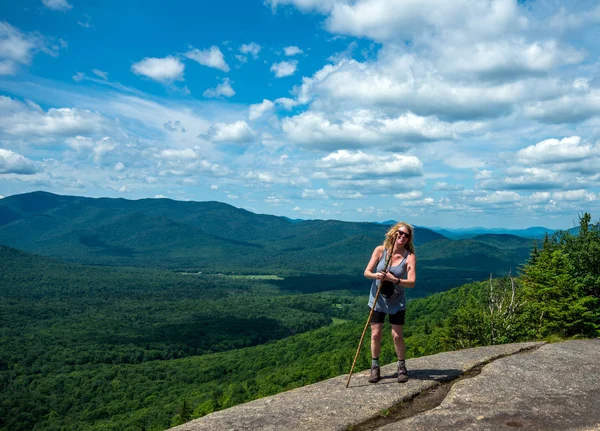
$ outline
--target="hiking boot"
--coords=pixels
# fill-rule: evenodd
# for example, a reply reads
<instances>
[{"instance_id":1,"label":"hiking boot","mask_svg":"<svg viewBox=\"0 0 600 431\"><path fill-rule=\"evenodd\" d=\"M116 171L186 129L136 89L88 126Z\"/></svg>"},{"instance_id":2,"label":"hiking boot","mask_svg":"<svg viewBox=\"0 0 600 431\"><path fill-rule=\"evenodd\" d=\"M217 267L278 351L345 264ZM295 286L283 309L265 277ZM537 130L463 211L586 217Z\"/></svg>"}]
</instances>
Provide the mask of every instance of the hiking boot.
<instances>
[{"instance_id":1,"label":"hiking boot","mask_svg":"<svg viewBox=\"0 0 600 431\"><path fill-rule=\"evenodd\" d=\"M398 375L397 377L398 383L404 383L408 381L409 379L407 373L407 371L406 366L402 365L403 366L398 366Z\"/></svg>"},{"instance_id":2,"label":"hiking boot","mask_svg":"<svg viewBox=\"0 0 600 431\"><path fill-rule=\"evenodd\" d=\"M375 365L371 367L370 375L368 381L370 383L377 383L380 379L380 366L376 365Z\"/></svg>"}]
</instances>

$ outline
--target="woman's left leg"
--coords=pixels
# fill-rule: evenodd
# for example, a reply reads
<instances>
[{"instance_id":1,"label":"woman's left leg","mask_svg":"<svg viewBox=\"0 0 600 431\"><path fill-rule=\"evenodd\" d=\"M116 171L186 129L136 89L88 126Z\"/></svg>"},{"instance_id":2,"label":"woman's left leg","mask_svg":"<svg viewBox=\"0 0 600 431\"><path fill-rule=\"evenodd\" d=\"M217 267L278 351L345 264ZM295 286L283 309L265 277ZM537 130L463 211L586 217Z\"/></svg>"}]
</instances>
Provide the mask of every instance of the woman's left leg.
<instances>
[{"instance_id":1,"label":"woman's left leg","mask_svg":"<svg viewBox=\"0 0 600 431\"><path fill-rule=\"evenodd\" d=\"M396 352L398 359L398 374L397 379L399 383L404 383L408 381L408 377L405 362L405 345L402 331L403 325L396 324L392 324L392 335Z\"/></svg>"},{"instance_id":2,"label":"woman's left leg","mask_svg":"<svg viewBox=\"0 0 600 431\"><path fill-rule=\"evenodd\" d=\"M391 329L394 344L396 353L399 360L405 360L405 346L402 329L403 329L403 325L397 325L391 324L392 330Z\"/></svg>"}]
</instances>

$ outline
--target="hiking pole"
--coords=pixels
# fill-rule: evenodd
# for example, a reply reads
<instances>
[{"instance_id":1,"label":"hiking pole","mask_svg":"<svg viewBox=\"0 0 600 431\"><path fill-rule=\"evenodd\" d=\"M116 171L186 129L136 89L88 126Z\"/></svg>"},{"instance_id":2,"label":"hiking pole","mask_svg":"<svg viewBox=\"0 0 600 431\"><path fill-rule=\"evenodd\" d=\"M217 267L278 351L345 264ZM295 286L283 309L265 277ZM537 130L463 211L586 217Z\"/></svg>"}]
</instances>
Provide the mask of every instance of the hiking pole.
<instances>
[{"instance_id":1,"label":"hiking pole","mask_svg":"<svg viewBox=\"0 0 600 431\"><path fill-rule=\"evenodd\" d=\"M383 277L380 281L369 315L361 336L357 350L354 359L347 381L346 388L348 388L353 371L354 368L361 349L364 337L371 320L373 312L379 297L382 288L383 282ZM397 238L397 234L396 234L392 243L392 250L388 254L385 264L385 271L387 274L393 253L393 249Z\"/></svg>"}]
</instances>

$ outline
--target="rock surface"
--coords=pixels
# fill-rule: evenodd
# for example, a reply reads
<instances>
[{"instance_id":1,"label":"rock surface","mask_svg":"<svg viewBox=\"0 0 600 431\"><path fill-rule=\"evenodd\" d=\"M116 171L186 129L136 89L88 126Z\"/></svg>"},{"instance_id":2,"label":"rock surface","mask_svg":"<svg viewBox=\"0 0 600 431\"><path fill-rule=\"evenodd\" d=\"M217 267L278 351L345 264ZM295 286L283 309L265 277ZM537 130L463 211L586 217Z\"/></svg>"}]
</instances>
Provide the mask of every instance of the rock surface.
<instances>
[{"instance_id":1,"label":"rock surface","mask_svg":"<svg viewBox=\"0 0 600 431\"><path fill-rule=\"evenodd\" d=\"M380 417L388 409L396 410L398 405L446 382L457 379L467 371L483 366L479 375L455 381L447 396L439 406L395 422L378 425L372 422L367 429L379 429L383 431L402 430L555 430L600 431L600 339L568 341L554 344L536 343L520 343L461 350L407 360L410 382L403 384L397 384L395 364L382 366L382 380L376 384L367 383L368 370L353 374L350 387L346 389L347 374L314 384L219 411L172 429L176 431L231 430L262 430L266 431L299 430L336 430L361 429L361 424Z\"/></svg>"},{"instance_id":2,"label":"rock surface","mask_svg":"<svg viewBox=\"0 0 600 431\"><path fill-rule=\"evenodd\" d=\"M571 341L545 345L533 352L514 355L497 360L485 366L478 376L457 382L440 406L416 416L382 427L380 431L407 430L418 431L431 430L498 431L519 429L536 431L591 430L600 430L600 339Z\"/></svg>"}]
</instances>

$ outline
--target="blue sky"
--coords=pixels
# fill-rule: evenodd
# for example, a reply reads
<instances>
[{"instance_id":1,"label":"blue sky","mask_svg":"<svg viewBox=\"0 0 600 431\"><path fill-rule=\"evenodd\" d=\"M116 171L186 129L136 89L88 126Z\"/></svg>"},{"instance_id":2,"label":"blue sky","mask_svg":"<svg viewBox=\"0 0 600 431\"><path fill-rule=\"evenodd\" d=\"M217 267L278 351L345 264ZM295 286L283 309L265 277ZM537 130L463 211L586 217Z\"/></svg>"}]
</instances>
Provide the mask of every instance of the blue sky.
<instances>
[{"instance_id":1,"label":"blue sky","mask_svg":"<svg viewBox=\"0 0 600 431\"><path fill-rule=\"evenodd\" d=\"M216 200L257 212L291 217L362 221L405 220L421 226L467 227L472 226L521 228L540 225L552 228L570 228L582 211L600 214L600 93L599 72L600 6L594 1L420 0L223 0L218 2L154 1L23 0L0 3L0 197L37 190L73 195L137 198L164 197L180 200Z\"/></svg>"}]
</instances>

